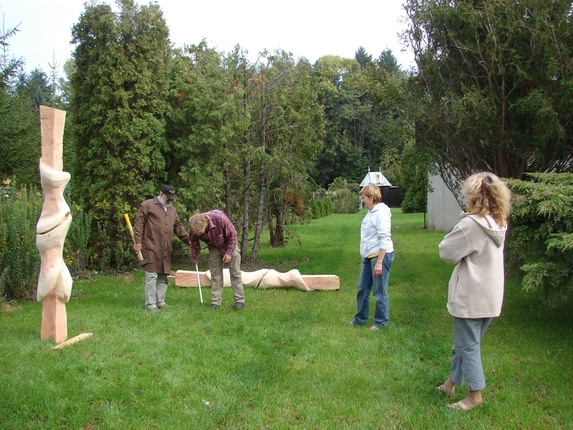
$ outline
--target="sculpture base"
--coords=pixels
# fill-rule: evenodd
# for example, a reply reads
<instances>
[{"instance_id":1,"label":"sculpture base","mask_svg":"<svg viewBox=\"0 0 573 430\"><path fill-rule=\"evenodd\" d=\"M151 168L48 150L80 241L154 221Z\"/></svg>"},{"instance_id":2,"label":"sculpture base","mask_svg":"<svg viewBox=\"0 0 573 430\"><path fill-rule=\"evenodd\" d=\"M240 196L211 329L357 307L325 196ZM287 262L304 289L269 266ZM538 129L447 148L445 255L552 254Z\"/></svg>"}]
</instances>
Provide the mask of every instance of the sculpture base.
<instances>
[{"instance_id":1,"label":"sculpture base","mask_svg":"<svg viewBox=\"0 0 573 430\"><path fill-rule=\"evenodd\" d=\"M41 336L41 340L52 339L59 343L66 341L67 337L67 319L65 303L60 301L55 295L50 294L42 300L42 315Z\"/></svg>"}]
</instances>

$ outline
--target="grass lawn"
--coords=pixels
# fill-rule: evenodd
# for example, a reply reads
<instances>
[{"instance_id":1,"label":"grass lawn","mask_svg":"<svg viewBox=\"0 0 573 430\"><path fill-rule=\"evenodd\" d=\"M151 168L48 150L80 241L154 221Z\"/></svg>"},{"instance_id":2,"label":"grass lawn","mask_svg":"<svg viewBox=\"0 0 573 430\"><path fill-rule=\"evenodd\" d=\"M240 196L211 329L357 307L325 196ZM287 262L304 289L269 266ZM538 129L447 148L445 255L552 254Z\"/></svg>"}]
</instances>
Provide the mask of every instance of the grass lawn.
<instances>
[{"instance_id":1,"label":"grass lawn","mask_svg":"<svg viewBox=\"0 0 573 430\"><path fill-rule=\"evenodd\" d=\"M222 307L214 312L209 306L210 291L203 288L204 304L200 304L198 289L169 287L167 301L171 307L156 315L143 310L143 272L76 282L67 309L69 337L89 331L93 337L59 350L51 350L55 342L40 341L41 303L2 303L0 314L0 429L503 429L573 429L573 316L569 308L554 310L543 307L536 298L522 293L516 284L508 280L503 315L495 320L484 339L482 353L488 387L483 391L484 406L467 413L446 409L447 403L465 398L465 386L450 400L434 390L448 375L452 339L451 318L445 308L448 281L452 268L439 260L437 245L445 234L422 230L423 215L393 212L393 235L396 251L390 277L390 326L377 332L347 325L355 313L355 289L359 271L359 231L364 212L353 215L333 215L296 228L299 241L281 250L265 246L258 255L263 267L286 271L296 268L303 274L335 274L340 277L341 291L302 292L294 289L258 290L245 286L246 308L234 312L231 288L224 289ZM190 264L182 269L193 270Z\"/></svg>"}]
</instances>

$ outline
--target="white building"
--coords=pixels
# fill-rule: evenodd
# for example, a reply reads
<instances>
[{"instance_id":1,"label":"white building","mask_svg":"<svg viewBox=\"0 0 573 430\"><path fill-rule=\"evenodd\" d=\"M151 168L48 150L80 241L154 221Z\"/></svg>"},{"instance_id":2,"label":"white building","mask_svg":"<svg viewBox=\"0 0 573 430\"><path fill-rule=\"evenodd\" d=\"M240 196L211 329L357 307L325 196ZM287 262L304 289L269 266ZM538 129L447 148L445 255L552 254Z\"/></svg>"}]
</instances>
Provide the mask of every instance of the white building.
<instances>
[{"instance_id":1,"label":"white building","mask_svg":"<svg viewBox=\"0 0 573 430\"><path fill-rule=\"evenodd\" d=\"M369 171L363 180L360 184L361 188L369 184L375 185L381 187L386 186L391 187L392 185L382 173L381 171L373 172Z\"/></svg>"},{"instance_id":2,"label":"white building","mask_svg":"<svg viewBox=\"0 0 573 430\"><path fill-rule=\"evenodd\" d=\"M429 174L429 188L427 202L428 223L427 226L428 230L449 232L457 223L460 219L460 215L463 210L452 192L445 184L441 176Z\"/></svg>"},{"instance_id":3,"label":"white building","mask_svg":"<svg viewBox=\"0 0 573 430\"><path fill-rule=\"evenodd\" d=\"M391 184L381 171L371 172L370 170L360 184L360 189L366 185L371 184L379 187L382 195L382 201L390 207L400 207L402 202L402 197L400 196L398 187Z\"/></svg>"}]
</instances>

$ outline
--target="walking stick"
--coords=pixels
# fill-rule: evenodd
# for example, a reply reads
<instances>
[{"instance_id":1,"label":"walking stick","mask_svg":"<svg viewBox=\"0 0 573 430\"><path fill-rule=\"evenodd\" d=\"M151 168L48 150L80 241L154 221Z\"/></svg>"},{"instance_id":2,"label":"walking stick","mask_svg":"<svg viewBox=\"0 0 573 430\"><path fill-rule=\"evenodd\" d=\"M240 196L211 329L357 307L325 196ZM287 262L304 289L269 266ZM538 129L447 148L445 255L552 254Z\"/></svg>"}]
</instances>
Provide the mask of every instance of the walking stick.
<instances>
[{"instance_id":1,"label":"walking stick","mask_svg":"<svg viewBox=\"0 0 573 430\"><path fill-rule=\"evenodd\" d=\"M200 301L202 305L203 303L203 298L202 294L200 278L198 269L198 265L196 263L196 271L198 284L200 296Z\"/></svg>"}]
</instances>

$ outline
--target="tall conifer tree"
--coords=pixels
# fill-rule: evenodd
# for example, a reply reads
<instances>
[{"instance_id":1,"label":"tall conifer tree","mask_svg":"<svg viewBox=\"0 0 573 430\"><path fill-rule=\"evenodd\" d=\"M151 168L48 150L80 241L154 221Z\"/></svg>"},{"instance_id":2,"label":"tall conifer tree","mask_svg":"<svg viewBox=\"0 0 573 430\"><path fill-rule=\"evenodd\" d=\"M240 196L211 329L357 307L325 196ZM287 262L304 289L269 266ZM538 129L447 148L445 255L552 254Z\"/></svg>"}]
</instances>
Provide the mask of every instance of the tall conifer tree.
<instances>
[{"instance_id":1,"label":"tall conifer tree","mask_svg":"<svg viewBox=\"0 0 573 430\"><path fill-rule=\"evenodd\" d=\"M71 79L71 116L74 123L74 141L75 163L73 167L74 198L85 202L85 209L92 211L94 220L99 226L102 240L107 241L105 248L116 249L115 244L126 240L122 223L123 213L134 213L139 202L155 194L165 179L162 150L165 145L164 129L165 93L167 86L166 71L170 53L168 30L158 5L138 6L131 0L119 0L117 15L107 4L88 5L72 31L73 41L77 46L74 53L75 69Z\"/></svg>"}]
</instances>

